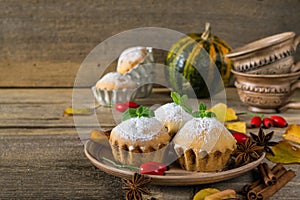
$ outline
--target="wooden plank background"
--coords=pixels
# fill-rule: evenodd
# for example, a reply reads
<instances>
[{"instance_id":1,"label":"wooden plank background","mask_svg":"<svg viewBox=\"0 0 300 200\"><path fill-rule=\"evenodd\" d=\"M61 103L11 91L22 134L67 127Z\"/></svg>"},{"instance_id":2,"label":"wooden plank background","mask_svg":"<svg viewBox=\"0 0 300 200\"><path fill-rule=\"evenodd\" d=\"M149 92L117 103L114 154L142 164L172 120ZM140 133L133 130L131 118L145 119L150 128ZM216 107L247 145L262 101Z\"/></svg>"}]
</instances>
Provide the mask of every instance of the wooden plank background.
<instances>
[{"instance_id":1,"label":"wooden plank background","mask_svg":"<svg viewBox=\"0 0 300 200\"><path fill-rule=\"evenodd\" d=\"M293 31L300 34L300 0L294 0L225 0L221 0L157 1L127 0L123 1L113 0L109 1L99 0L72 1L68 0L45 1L33 0L0 0L0 87L72 87L80 64L89 52L98 44L109 37L126 30L141 27L161 27L168 28L185 33L203 31L205 22L210 22L214 33L224 39L233 47L237 47L259 38L286 31Z\"/></svg>"}]
</instances>

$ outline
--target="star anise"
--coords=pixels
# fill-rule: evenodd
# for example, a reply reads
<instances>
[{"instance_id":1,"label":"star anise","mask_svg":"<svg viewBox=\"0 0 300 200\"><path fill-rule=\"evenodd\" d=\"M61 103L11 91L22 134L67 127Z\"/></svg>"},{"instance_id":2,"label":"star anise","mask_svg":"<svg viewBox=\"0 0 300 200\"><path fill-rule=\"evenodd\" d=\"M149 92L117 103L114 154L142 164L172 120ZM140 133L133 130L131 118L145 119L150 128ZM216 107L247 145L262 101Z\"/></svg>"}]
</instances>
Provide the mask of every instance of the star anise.
<instances>
[{"instance_id":1,"label":"star anise","mask_svg":"<svg viewBox=\"0 0 300 200\"><path fill-rule=\"evenodd\" d=\"M258 159L261 155L263 148L262 146L258 146L256 142L255 142L251 137L247 139L245 143L237 143L237 147L233 153L233 155L235 158L235 164L238 165L246 164L250 163L250 162Z\"/></svg>"},{"instance_id":2,"label":"star anise","mask_svg":"<svg viewBox=\"0 0 300 200\"><path fill-rule=\"evenodd\" d=\"M278 144L278 142L274 142L270 141L272 139L274 132L275 131L272 131L269 133L265 135L262 129L263 128L260 128L258 134L259 135L256 135L250 132L251 138L256 142L258 146L262 146L263 147L265 152L268 153L269 153L274 156L274 152L272 150L270 146L274 146L274 145Z\"/></svg>"},{"instance_id":3,"label":"star anise","mask_svg":"<svg viewBox=\"0 0 300 200\"><path fill-rule=\"evenodd\" d=\"M131 180L129 179L123 179L123 182L127 185L121 188L124 190L128 190L126 193L126 200L142 200L142 196L143 194L150 195L150 193L146 188L145 190L145 186L151 182L151 178L143 176L143 175L136 173L134 173Z\"/></svg>"}]
</instances>

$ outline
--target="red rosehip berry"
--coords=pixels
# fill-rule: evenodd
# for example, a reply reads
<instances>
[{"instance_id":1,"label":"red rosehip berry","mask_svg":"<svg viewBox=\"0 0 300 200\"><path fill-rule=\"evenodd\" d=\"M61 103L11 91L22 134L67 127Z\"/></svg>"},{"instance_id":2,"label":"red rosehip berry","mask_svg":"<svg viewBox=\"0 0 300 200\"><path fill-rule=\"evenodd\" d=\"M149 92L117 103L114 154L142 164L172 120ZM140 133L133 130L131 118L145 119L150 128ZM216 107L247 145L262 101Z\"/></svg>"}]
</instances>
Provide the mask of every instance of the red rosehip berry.
<instances>
[{"instance_id":1,"label":"red rosehip berry","mask_svg":"<svg viewBox=\"0 0 300 200\"><path fill-rule=\"evenodd\" d=\"M143 163L140 167L140 174L158 175L163 175L166 170L167 170L167 166L164 164L156 162L145 162L147 163Z\"/></svg>"},{"instance_id":2,"label":"red rosehip berry","mask_svg":"<svg viewBox=\"0 0 300 200\"><path fill-rule=\"evenodd\" d=\"M263 127L267 129L273 127L274 125L274 121L270 118L264 118L262 124L263 122Z\"/></svg>"},{"instance_id":3,"label":"red rosehip berry","mask_svg":"<svg viewBox=\"0 0 300 200\"><path fill-rule=\"evenodd\" d=\"M123 103L128 106L130 108L136 108L140 106L136 103L131 101Z\"/></svg>"},{"instance_id":4,"label":"red rosehip berry","mask_svg":"<svg viewBox=\"0 0 300 200\"><path fill-rule=\"evenodd\" d=\"M235 138L238 143L243 143L244 144L248 138L248 136L246 134L238 132L233 132L232 134L234 138Z\"/></svg>"},{"instance_id":5,"label":"red rosehip berry","mask_svg":"<svg viewBox=\"0 0 300 200\"><path fill-rule=\"evenodd\" d=\"M136 108L140 106L134 102L129 101L129 102L120 103L115 105L115 110L120 111L118 112L123 112L127 110L129 108Z\"/></svg>"},{"instance_id":6,"label":"red rosehip berry","mask_svg":"<svg viewBox=\"0 0 300 200\"><path fill-rule=\"evenodd\" d=\"M287 121L282 117L280 116L271 116L270 118L273 120L275 128L276 127L281 127L279 128L287 127L288 125Z\"/></svg>"},{"instance_id":7,"label":"red rosehip berry","mask_svg":"<svg viewBox=\"0 0 300 200\"><path fill-rule=\"evenodd\" d=\"M261 117L257 116L255 116L251 118L250 124L251 128L257 128L261 126L262 122Z\"/></svg>"}]
</instances>

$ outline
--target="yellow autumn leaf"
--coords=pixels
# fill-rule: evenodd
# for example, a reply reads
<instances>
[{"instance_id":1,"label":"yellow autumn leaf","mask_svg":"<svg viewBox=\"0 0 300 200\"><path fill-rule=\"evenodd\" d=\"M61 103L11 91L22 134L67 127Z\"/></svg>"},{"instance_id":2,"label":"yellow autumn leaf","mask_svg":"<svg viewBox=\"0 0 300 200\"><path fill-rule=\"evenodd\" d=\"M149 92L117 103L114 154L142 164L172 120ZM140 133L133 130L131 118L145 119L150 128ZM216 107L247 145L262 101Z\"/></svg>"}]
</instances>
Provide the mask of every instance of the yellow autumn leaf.
<instances>
[{"instance_id":1,"label":"yellow autumn leaf","mask_svg":"<svg viewBox=\"0 0 300 200\"><path fill-rule=\"evenodd\" d=\"M290 141L293 142L300 144L300 125L294 124L292 124L288 126L284 134L283 135L283 136L285 139Z\"/></svg>"},{"instance_id":2,"label":"yellow autumn leaf","mask_svg":"<svg viewBox=\"0 0 300 200\"><path fill-rule=\"evenodd\" d=\"M90 139L95 141L108 140L108 132L107 132L100 130L92 130L90 134Z\"/></svg>"},{"instance_id":3,"label":"yellow autumn leaf","mask_svg":"<svg viewBox=\"0 0 300 200\"><path fill-rule=\"evenodd\" d=\"M229 107L227 107L227 105L222 103L218 103L220 104L217 104L208 110L208 111L213 112L216 114L216 119L222 122L224 122L233 121L238 119L238 117L233 109Z\"/></svg>"},{"instance_id":4,"label":"yellow autumn leaf","mask_svg":"<svg viewBox=\"0 0 300 200\"><path fill-rule=\"evenodd\" d=\"M272 154L267 154L266 158L270 160L271 162L278 163L288 164L295 163L300 163L300 148L297 147L293 145L289 142L285 140L286 141L280 141L279 144L276 145L272 147L272 151L274 152L275 156L270 155Z\"/></svg>"},{"instance_id":5,"label":"yellow autumn leaf","mask_svg":"<svg viewBox=\"0 0 300 200\"><path fill-rule=\"evenodd\" d=\"M70 115L68 116L77 115L91 115L92 113L91 109L87 108L73 108L69 107L64 110L64 115Z\"/></svg>"},{"instance_id":6,"label":"yellow autumn leaf","mask_svg":"<svg viewBox=\"0 0 300 200\"><path fill-rule=\"evenodd\" d=\"M208 196L212 194L214 194L220 192L218 189L212 188L205 188L207 189L203 189L198 192L194 195L193 200L204 200L206 196Z\"/></svg>"},{"instance_id":7,"label":"yellow autumn leaf","mask_svg":"<svg viewBox=\"0 0 300 200\"><path fill-rule=\"evenodd\" d=\"M235 191L231 189L226 189L228 190L224 190L220 192L215 193L205 197L204 200L221 200L225 199L223 200L227 199L236 198L236 193Z\"/></svg>"},{"instance_id":8,"label":"yellow autumn leaf","mask_svg":"<svg viewBox=\"0 0 300 200\"><path fill-rule=\"evenodd\" d=\"M230 130L235 131L242 133L246 133L246 122L232 122L234 123L229 123L225 124L225 127Z\"/></svg>"},{"instance_id":9,"label":"yellow autumn leaf","mask_svg":"<svg viewBox=\"0 0 300 200\"><path fill-rule=\"evenodd\" d=\"M103 155L106 155L108 158L112 156L111 147L109 143L109 139L110 131L96 130L92 130L90 134L90 138L91 142L95 142L96 143L98 148L101 148Z\"/></svg>"}]
</instances>

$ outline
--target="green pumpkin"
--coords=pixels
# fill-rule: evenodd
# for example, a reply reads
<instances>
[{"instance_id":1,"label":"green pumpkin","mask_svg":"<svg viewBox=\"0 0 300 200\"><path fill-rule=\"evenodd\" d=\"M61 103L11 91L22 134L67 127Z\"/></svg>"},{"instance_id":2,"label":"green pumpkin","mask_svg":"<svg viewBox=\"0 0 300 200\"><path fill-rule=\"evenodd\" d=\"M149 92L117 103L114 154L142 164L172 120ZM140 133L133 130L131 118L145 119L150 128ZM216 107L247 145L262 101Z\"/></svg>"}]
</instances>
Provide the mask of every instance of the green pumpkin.
<instances>
[{"instance_id":1,"label":"green pumpkin","mask_svg":"<svg viewBox=\"0 0 300 200\"><path fill-rule=\"evenodd\" d=\"M195 66L197 65L200 69L205 71L205 75L209 76L208 80L211 81L206 84L210 84L214 81L219 80L216 75L219 72L225 86L228 85L231 75L231 63L229 59L224 56L231 51L231 47L223 40L212 34L211 35L210 24L207 22L205 30L203 33L192 33L187 36L180 39L170 49L166 59L166 63L170 68L166 74L172 88L181 93L186 93L184 90L186 84L182 76L184 77L187 82L191 85L197 97L209 97L209 92L205 82ZM204 49L208 53L203 53ZM211 89L221 88L223 87L217 87ZM216 72L215 66L218 68Z\"/></svg>"}]
</instances>

